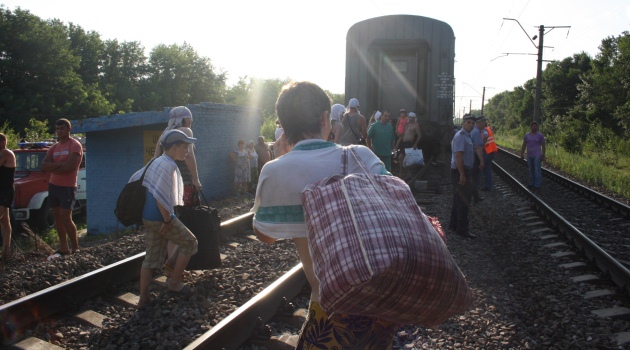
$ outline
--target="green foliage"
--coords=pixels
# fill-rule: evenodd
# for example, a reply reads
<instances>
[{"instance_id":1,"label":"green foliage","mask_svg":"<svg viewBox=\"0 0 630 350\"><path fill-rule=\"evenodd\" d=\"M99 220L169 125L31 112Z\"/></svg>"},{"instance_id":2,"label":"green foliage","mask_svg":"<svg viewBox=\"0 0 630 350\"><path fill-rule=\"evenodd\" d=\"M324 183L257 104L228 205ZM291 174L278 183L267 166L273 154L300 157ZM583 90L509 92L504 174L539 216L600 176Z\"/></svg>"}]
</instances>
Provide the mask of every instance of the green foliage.
<instances>
[{"instance_id":1,"label":"green foliage","mask_svg":"<svg viewBox=\"0 0 630 350\"><path fill-rule=\"evenodd\" d=\"M0 6L0 119L7 120L18 130L24 130L30 118L53 121L61 117L79 119L125 112L160 110L165 106L173 106L191 103L207 102L224 103L226 76L224 72L217 72L208 58L199 56L190 45L157 45L148 59L144 54L144 47L138 42L103 41L97 32L87 31L72 23L65 25L58 20L43 20L27 11L19 8L13 12Z\"/></svg>"},{"instance_id":2,"label":"green foliage","mask_svg":"<svg viewBox=\"0 0 630 350\"><path fill-rule=\"evenodd\" d=\"M29 141L40 141L54 138L53 136L49 131L48 124L48 120L41 121L34 118L29 119L29 127L25 127L25 139Z\"/></svg>"},{"instance_id":3,"label":"green foliage","mask_svg":"<svg viewBox=\"0 0 630 350\"><path fill-rule=\"evenodd\" d=\"M586 139L587 143L587 148L592 151L596 153L597 155L602 156L606 153L611 151L615 148L614 143L615 136L613 132L609 129L602 127L601 122L597 122L590 126L588 134Z\"/></svg>"},{"instance_id":4,"label":"green foliage","mask_svg":"<svg viewBox=\"0 0 630 350\"><path fill-rule=\"evenodd\" d=\"M327 90L324 91L330 96L332 103L330 104L340 104L345 106L345 94L341 94L333 93Z\"/></svg>"},{"instance_id":5,"label":"green foliage","mask_svg":"<svg viewBox=\"0 0 630 350\"><path fill-rule=\"evenodd\" d=\"M587 124L581 121L577 120L568 120L561 122L559 128L560 132L558 137L559 143L567 152L578 155L582 153L584 145L584 135L587 135L588 129Z\"/></svg>"},{"instance_id":6,"label":"green foliage","mask_svg":"<svg viewBox=\"0 0 630 350\"><path fill-rule=\"evenodd\" d=\"M261 129L260 135L264 136L266 142L276 141L275 140L275 132L276 128L275 119L271 118L266 118L268 119L264 119Z\"/></svg>"},{"instance_id":7,"label":"green foliage","mask_svg":"<svg viewBox=\"0 0 630 350\"><path fill-rule=\"evenodd\" d=\"M603 126L614 131L619 135L625 132L627 136L630 132L630 118L627 113L630 109L630 33L626 31L617 37L609 37L603 40L599 48L600 52L591 62L591 70L582 76L582 83L577 86L580 92L578 102L575 108L584 112L589 120L599 120Z\"/></svg>"},{"instance_id":8,"label":"green foliage","mask_svg":"<svg viewBox=\"0 0 630 350\"><path fill-rule=\"evenodd\" d=\"M591 58L585 52L581 52L563 60L549 63L543 73L542 89L544 98L542 102L542 107L544 110L547 118L564 115L572 109L579 94L578 86L582 82L581 76L589 72L591 68Z\"/></svg>"},{"instance_id":9,"label":"green foliage","mask_svg":"<svg viewBox=\"0 0 630 350\"><path fill-rule=\"evenodd\" d=\"M138 101L140 110L148 110L155 109L159 106L175 106L193 102L211 101L216 102L222 102L222 97L225 86L225 73L215 74L209 58L199 56L189 44L185 43L181 45L168 45L160 44L154 48L149 59L148 78L143 88L152 95L152 99Z\"/></svg>"},{"instance_id":10,"label":"green foliage","mask_svg":"<svg viewBox=\"0 0 630 350\"><path fill-rule=\"evenodd\" d=\"M262 121L260 135L264 136L266 141L273 141L276 127L275 122L277 118L275 111L275 103L280 92L283 86L291 80L289 79L264 79L250 78L246 77L240 77L236 85L230 88L226 92L226 103L237 105L250 106L256 107L261 111Z\"/></svg>"},{"instance_id":11,"label":"green foliage","mask_svg":"<svg viewBox=\"0 0 630 350\"><path fill-rule=\"evenodd\" d=\"M19 135L14 132L13 128L10 127L10 123L9 122L5 120L3 124L0 127L0 133L3 133L7 139L7 141L6 148L10 149L14 149L17 148L17 144L19 139Z\"/></svg>"}]
</instances>

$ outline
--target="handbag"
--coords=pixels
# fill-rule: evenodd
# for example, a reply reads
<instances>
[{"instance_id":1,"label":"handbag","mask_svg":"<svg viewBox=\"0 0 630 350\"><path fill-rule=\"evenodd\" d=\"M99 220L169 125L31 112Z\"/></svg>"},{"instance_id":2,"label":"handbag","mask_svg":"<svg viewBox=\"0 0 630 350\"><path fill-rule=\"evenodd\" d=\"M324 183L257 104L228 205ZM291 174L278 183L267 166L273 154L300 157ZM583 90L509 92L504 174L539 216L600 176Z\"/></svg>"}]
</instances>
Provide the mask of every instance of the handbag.
<instances>
[{"instance_id":1,"label":"handbag","mask_svg":"<svg viewBox=\"0 0 630 350\"><path fill-rule=\"evenodd\" d=\"M146 188L142 185L145 174L151 164L156 158L153 158L146 166L140 178L125 185L118 197L114 211L114 213L119 222L126 226L142 223L142 216L146 195Z\"/></svg>"},{"instance_id":2,"label":"handbag","mask_svg":"<svg viewBox=\"0 0 630 350\"><path fill-rule=\"evenodd\" d=\"M419 208L411 191L405 182L394 176L370 174L352 147L344 147L342 158L342 175L331 176L306 186L302 193L302 199L308 232L308 240L315 274L320 282L320 305L328 314L337 313L376 317L398 323L431 326L437 325L454 315L464 312L472 302L472 294L462 273L432 223ZM348 153L352 154L365 173L347 175Z\"/></svg>"},{"instance_id":3,"label":"handbag","mask_svg":"<svg viewBox=\"0 0 630 350\"><path fill-rule=\"evenodd\" d=\"M221 222L217 209L204 205L203 206L197 198L197 205L193 206L176 207L179 220L194 234L198 242L198 252L192 256L187 266L189 270L203 270L221 267L221 260L219 246L219 234ZM201 191L196 192L202 195ZM204 196L203 200L207 203Z\"/></svg>"},{"instance_id":4,"label":"handbag","mask_svg":"<svg viewBox=\"0 0 630 350\"><path fill-rule=\"evenodd\" d=\"M403 162L403 167L409 167L415 165L424 165L423 154L422 149L405 148L405 156Z\"/></svg>"}]
</instances>

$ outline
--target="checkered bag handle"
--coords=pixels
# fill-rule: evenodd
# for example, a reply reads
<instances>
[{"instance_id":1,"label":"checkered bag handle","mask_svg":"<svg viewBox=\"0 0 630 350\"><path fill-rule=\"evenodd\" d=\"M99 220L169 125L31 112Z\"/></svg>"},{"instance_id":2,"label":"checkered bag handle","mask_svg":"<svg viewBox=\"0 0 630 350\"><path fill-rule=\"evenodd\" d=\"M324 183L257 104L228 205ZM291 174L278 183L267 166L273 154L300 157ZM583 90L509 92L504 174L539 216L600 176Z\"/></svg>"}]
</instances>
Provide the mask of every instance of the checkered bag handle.
<instances>
[{"instance_id":1,"label":"checkered bag handle","mask_svg":"<svg viewBox=\"0 0 630 350\"><path fill-rule=\"evenodd\" d=\"M348 157L349 159L348 153L352 153L353 156L363 171L363 174L368 175L367 177L372 185L379 195L383 198L388 198L382 191L381 187L377 185L376 180L370 175L372 175L367 169L367 167L357 153L354 147L350 146L344 146L344 151L342 154L342 175L348 175Z\"/></svg>"}]
</instances>

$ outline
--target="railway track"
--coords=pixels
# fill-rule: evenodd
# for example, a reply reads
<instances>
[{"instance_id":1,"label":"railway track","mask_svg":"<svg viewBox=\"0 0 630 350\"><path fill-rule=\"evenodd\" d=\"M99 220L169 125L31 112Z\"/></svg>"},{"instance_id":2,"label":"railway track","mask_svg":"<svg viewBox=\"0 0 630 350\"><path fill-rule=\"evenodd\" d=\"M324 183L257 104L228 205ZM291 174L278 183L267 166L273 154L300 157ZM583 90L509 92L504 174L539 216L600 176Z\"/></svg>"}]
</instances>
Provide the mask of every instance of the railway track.
<instances>
[{"instance_id":1,"label":"railway track","mask_svg":"<svg viewBox=\"0 0 630 350\"><path fill-rule=\"evenodd\" d=\"M630 293L630 207L547 169L543 169L543 189L535 192L527 190L528 173L523 160L511 153L501 150L494 164L494 171L510 181L511 185L520 193L528 199L536 209L554 228L560 232L605 273L626 293Z\"/></svg>"},{"instance_id":2,"label":"railway track","mask_svg":"<svg viewBox=\"0 0 630 350\"><path fill-rule=\"evenodd\" d=\"M0 306L0 333L2 344L7 345L19 340L27 344L25 348L32 347L32 343L37 343L37 339L29 339L21 340L22 336L29 333L33 326L54 315L63 314L71 314L78 306L87 301L115 291L116 287L138 280L140 267L144 258L144 252L118 262L19 299ZM246 214L221 223L221 229L222 235L229 236L233 233L248 229L251 225L252 214ZM137 296L128 293L120 296L122 301L132 305L137 303Z\"/></svg>"},{"instance_id":3,"label":"railway track","mask_svg":"<svg viewBox=\"0 0 630 350\"><path fill-rule=\"evenodd\" d=\"M603 235L593 236L593 232L584 233L579 230L549 205L544 202L537 193L533 193L521 184L523 180L522 176L517 179L496 163L495 172L499 173L505 185L503 187L512 186L519 195L525 197L539 211L541 218L551 225L555 230L565 234L567 239L608 277L618 286L618 296L627 292L630 285L625 261L614 258L611 254L621 257L624 253L623 249L613 252L601 248L593 239L606 242L610 237ZM595 217L602 216L612 218L609 228L618 234L627 224L630 212L629 208L618 202L597 193L574 182L549 172L548 177L554 177L554 182L566 190L554 188L549 192L551 197L559 197L559 191L563 191L561 203L572 197L573 193L582 200L578 201L579 205L584 206L584 196L595 202L595 208L602 207L598 213L592 213ZM440 177L435 174L429 173L432 185L430 191L421 191L417 193L419 204L431 202L427 197L433 196L440 192ZM627 317L630 310L616 306L611 308L593 309L593 314L604 318ZM587 291L585 298L591 298L614 294L603 289ZM621 332L615 335L619 344L627 343L630 332ZM591 275L573 277L573 281L592 282L598 277ZM285 338L294 340L288 341L287 348L293 345L298 335L297 327L290 336L285 334ZM566 268L583 267L584 263L570 263L562 265ZM565 243L547 242L546 247L563 247ZM204 349L213 349L215 344L208 342L200 348ZM256 323L255 316L246 321L240 321L252 325ZM269 348L278 348L278 346L262 343ZM588 205L585 210L592 211L596 209ZM542 232L544 240L554 235L546 235ZM414 329L414 334L418 333L422 327ZM516 166L521 167L520 160L516 160ZM510 192L509 197L513 190L504 189L504 193ZM567 211L567 208L558 208L558 211ZM227 328L234 326L227 324L229 320L225 320ZM186 349L198 349L191 346ZM398 334L409 334L403 331ZM498 161L503 163L504 158ZM522 213L527 215L527 210ZM514 159L508 161L514 163ZM250 349L249 346L242 349Z\"/></svg>"},{"instance_id":4,"label":"railway track","mask_svg":"<svg viewBox=\"0 0 630 350\"><path fill-rule=\"evenodd\" d=\"M219 322L209 327L208 331L194 338L180 339L179 343L182 348L191 349L251 349L263 346L276 349L289 348L296 340L299 327L305 316L305 311L288 305L304 289L305 281L300 265L293 267L285 274L259 293L255 294L240 306L225 314ZM496 181L502 196L511 197L513 192L526 199L530 206L539 211L541 220L566 236L569 241L578 243L577 248L566 247L559 242L552 242L547 244L556 245L561 249L582 251L588 259L597 266L618 285L618 292L627 292L628 283L623 272L625 268L623 262L611 263L604 263L606 256L612 261L616 261L609 249L600 248L600 252L589 253L590 249L582 246L589 242L597 242L597 231L581 233L585 238L571 238L570 227L576 228L583 225L576 225L567 220L553 217L546 210L551 205L542 203L543 192L532 193L520 184L524 183L522 175L505 175L508 171L503 169L504 165L508 169L508 164L513 163L517 173L523 171L517 169L523 166L520 160L513 160L497 156L495 172L500 174L501 178ZM482 294L476 293L477 302L470 312L450 321L444 327L444 337L450 339L461 337L457 342L470 345L479 343L479 340L466 343L466 339L470 337L469 333L460 331L467 328L465 324L474 324L478 322L479 331L495 323L500 322L500 318L505 316L491 316L493 321L489 323L484 313L479 311L493 306L478 306L480 302L484 303ZM441 200L443 204L435 203L440 201L440 195L449 185L440 172L444 166L437 166L434 173L430 171L421 179L429 182L426 190L417 191L416 196L419 205L429 207L429 212L436 209L435 205L441 207L450 200ZM483 235L478 241L468 242L458 237L449 238L450 245L454 244L453 248L457 258L466 260L467 251L473 246L475 251L483 245ZM552 193L551 197L563 197L562 202L568 202L581 203L574 206L585 206L593 200L575 199L568 199L564 196L576 192L560 188L551 188L552 182L545 178L543 185L545 189ZM417 337L429 336L428 330L421 327L406 326L397 336L397 343L401 348L403 344L410 344L409 340L412 334ZM594 214L595 216L608 215L609 221L618 224L618 228L612 230L623 230L628 219L623 212L623 206L612 209L608 209L607 214ZM284 334L271 334L268 324L277 325L279 319L290 317L294 312L294 318L298 319L290 330L284 330ZM501 332L506 333L507 339L519 337L515 334L522 334L533 331L513 321L508 325L503 327ZM448 340L441 344L434 335L426 344L432 348L448 347ZM617 342L621 347L629 341L624 336L624 332L617 332ZM234 223L235 227L245 227L250 225L251 215L248 220L245 215L237 220L245 220L240 224ZM548 347L555 343L542 336L538 346ZM504 340L501 344L513 344L508 347L520 348L519 343L513 340ZM1 331L15 334L18 329L14 327L5 327ZM249 347L241 344L251 343L255 337L257 346ZM467 259L474 261L483 259L483 252L479 257L475 256ZM554 212L577 210L576 208L550 210ZM151 349L157 345L140 342L140 349L144 344ZM518 204L522 215L528 210ZM472 283L475 284L475 274L470 274ZM615 311L623 311L624 307L614 307ZM541 232L543 239L551 234ZM128 270L139 271L138 265ZM68 304L70 308L76 304L76 300ZM0 308L0 314L5 316L4 308ZM444 223L447 218L442 214L441 219ZM123 329L124 325L117 325L117 329ZM484 276L484 286L489 276ZM599 207L603 205L595 202L594 206ZM578 217L584 220L586 213ZM7 318L2 316L4 326ZM53 312L53 308L48 308L48 313ZM604 309L597 309L592 312L599 312ZM608 315L597 315L603 317L610 317ZM161 315L152 315L159 319ZM448 333L450 328L455 333ZM150 316L142 313L143 317ZM285 314L278 317L278 313ZM578 193L585 192L579 189ZM463 268L468 265L464 262ZM98 348L96 345L89 348ZM591 211L596 209L588 207ZM606 199L594 199L597 201ZM132 345L125 348L133 348Z\"/></svg>"}]
</instances>

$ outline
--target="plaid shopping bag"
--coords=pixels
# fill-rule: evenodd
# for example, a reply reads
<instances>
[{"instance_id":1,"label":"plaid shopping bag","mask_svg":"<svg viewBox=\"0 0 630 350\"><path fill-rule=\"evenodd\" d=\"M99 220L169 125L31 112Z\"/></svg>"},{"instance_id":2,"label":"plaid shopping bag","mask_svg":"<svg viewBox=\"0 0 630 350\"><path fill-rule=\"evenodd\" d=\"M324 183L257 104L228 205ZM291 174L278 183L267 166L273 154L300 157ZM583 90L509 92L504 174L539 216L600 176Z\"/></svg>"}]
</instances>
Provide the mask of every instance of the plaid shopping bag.
<instances>
[{"instance_id":1,"label":"plaid shopping bag","mask_svg":"<svg viewBox=\"0 0 630 350\"><path fill-rule=\"evenodd\" d=\"M320 282L320 304L327 313L342 313L377 317L399 323L421 324L427 326L436 326L452 316L464 312L472 302L472 294L464 277L439 234L424 213L419 208L411 191L405 182L396 177L370 174L352 147L347 147L342 158L343 173L346 173L349 152L358 161L365 173L359 174L337 175L323 179L305 187L302 197L308 231L308 237L316 275Z\"/></svg>"}]
</instances>

